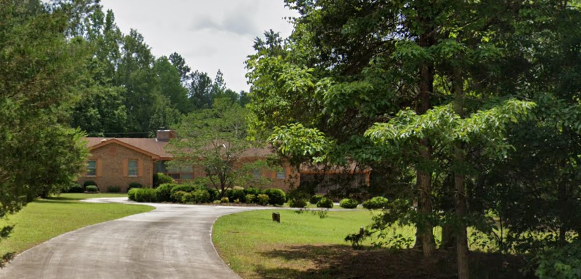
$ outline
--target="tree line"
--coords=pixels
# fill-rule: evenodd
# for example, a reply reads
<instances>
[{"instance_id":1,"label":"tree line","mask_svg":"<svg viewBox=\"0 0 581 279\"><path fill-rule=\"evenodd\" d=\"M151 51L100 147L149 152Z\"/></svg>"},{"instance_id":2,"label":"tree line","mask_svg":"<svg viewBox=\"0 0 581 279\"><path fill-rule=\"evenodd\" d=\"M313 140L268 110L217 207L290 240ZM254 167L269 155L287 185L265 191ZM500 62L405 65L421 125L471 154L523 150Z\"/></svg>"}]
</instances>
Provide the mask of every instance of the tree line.
<instances>
[{"instance_id":1,"label":"tree line","mask_svg":"<svg viewBox=\"0 0 581 279\"><path fill-rule=\"evenodd\" d=\"M154 135L157 129L170 127L180 122L182 117L196 110L211 108L214 98L225 98L244 105L249 101L245 92L239 93L227 88L222 73L219 69L213 80L206 72L193 71L180 54L174 52L168 56L154 57L144 38L138 31L133 29L127 34L122 33L116 24L113 10L103 11L102 7L93 1L75 1L85 7L92 7L87 13L75 16L69 36L81 39L86 46L93 54L84 61L87 73L83 81L84 89L79 91L80 101L75 105L70 123L71 127L78 127L91 136L136 137L148 137Z\"/></svg>"}]
</instances>

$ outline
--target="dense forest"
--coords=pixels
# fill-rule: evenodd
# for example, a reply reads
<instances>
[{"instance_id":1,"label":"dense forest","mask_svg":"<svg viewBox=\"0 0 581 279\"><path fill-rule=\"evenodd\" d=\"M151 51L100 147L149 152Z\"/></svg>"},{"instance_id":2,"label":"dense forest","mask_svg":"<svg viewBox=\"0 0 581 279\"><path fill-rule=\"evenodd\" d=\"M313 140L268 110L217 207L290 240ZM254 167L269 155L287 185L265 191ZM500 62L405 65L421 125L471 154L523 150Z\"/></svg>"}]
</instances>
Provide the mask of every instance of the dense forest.
<instances>
[{"instance_id":1,"label":"dense forest","mask_svg":"<svg viewBox=\"0 0 581 279\"><path fill-rule=\"evenodd\" d=\"M248 101L246 92L235 92L227 88L221 70L217 72L213 80L208 73L193 70L179 53L175 53L160 57L155 57L143 36L136 30L131 30L129 34L122 33L115 22L115 16L112 10L105 11L99 4L87 2L84 7L89 10L73 19L69 36L82 40L92 54L84 63L88 73L84 77L78 103L71 116L71 126L80 128L90 136L125 137L151 137L157 129L170 127L180 122L182 117L196 110L210 108L215 98L225 97L244 106Z\"/></svg>"},{"instance_id":2,"label":"dense forest","mask_svg":"<svg viewBox=\"0 0 581 279\"><path fill-rule=\"evenodd\" d=\"M271 139L280 154L296 164L307 162L331 165L357 163L359 167L373 169L371 184L366 190L390 198L383 215L375 219L368 232L354 235L350 238L356 242L364 236L381 235L377 245L390 247L393 243L411 243L431 260L439 252L453 249L457 256L458 278L469 278L469 242L487 242L483 246L501 254L529 255L537 275L543 278L579 278L581 211L581 124L581 6L579 1L355 1L346 0L317 1L285 0L286 5L300 14L293 19L294 31L290 38L282 38L275 32L267 32L264 38L256 39L255 52L247 62L251 87L252 135ZM392 225L410 224L418 228L415 239L387 237ZM348 188L344 195L361 195ZM477 229L481 237L467 229Z\"/></svg>"}]
</instances>

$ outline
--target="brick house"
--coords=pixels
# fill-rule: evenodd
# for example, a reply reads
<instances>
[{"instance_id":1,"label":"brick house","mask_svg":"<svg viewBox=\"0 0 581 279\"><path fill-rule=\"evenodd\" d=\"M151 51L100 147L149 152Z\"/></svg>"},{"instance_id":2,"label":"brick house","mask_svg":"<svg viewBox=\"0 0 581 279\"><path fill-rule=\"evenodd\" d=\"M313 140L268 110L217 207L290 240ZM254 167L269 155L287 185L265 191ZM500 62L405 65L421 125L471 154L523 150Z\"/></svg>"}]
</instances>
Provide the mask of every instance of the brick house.
<instances>
[{"instance_id":1,"label":"brick house","mask_svg":"<svg viewBox=\"0 0 581 279\"><path fill-rule=\"evenodd\" d=\"M172 155L164 150L170 139L175 137L175 132L167 130L159 130L155 138L110 138L90 137L86 138L90 154L85 172L77 181L81 184L90 180L95 182L101 192L106 192L109 186L118 186L123 191L127 191L130 183L136 182L141 184L145 187L153 187L153 174L158 173L163 173L170 176L178 181L190 180L205 176L204 170L198 166L175 168L168 167L166 163L172 159ZM312 176L314 170L302 167L300 173L288 165L284 165L280 171L256 171L255 175L271 179L272 183L266 188L278 188L287 192L290 182L297 186L303 177L307 178ZM265 158L273 153L269 148L251 148L243 153L241 162L249 162ZM356 174L360 181L368 185L369 181L369 171L364 171ZM329 172L324 175L329 176Z\"/></svg>"}]
</instances>

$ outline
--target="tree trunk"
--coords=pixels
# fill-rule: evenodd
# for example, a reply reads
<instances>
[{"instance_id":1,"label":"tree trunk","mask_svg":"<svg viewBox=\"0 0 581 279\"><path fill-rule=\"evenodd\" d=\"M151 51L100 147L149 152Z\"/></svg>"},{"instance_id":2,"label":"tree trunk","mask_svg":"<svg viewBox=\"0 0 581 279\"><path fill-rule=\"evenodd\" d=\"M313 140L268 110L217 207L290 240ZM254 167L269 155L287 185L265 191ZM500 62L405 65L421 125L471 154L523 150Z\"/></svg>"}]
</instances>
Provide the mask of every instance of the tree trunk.
<instances>
[{"instance_id":1,"label":"tree trunk","mask_svg":"<svg viewBox=\"0 0 581 279\"><path fill-rule=\"evenodd\" d=\"M454 180L456 195L455 209L458 220L459 227L457 229L456 241L457 261L458 279L469 279L469 250L468 243L466 222L467 208L465 176L463 172L460 168L465 164L464 148L462 143L458 142L455 147L454 162L455 169L454 174ZM454 81L453 88L455 97L454 106L455 112L463 118L464 116L464 89L463 91L464 81L460 69L456 68L454 71Z\"/></svg>"},{"instance_id":2,"label":"tree trunk","mask_svg":"<svg viewBox=\"0 0 581 279\"><path fill-rule=\"evenodd\" d=\"M420 192L419 207L418 209L423 218L425 218L418 228L420 232L423 252L426 257L431 256L435 250L435 242L433 232L433 223L429 220L432 213L431 192L431 172L420 169L417 170L417 186ZM431 160L431 151L427 140L422 140L420 145L421 151L420 150L421 157L425 160Z\"/></svg>"}]
</instances>

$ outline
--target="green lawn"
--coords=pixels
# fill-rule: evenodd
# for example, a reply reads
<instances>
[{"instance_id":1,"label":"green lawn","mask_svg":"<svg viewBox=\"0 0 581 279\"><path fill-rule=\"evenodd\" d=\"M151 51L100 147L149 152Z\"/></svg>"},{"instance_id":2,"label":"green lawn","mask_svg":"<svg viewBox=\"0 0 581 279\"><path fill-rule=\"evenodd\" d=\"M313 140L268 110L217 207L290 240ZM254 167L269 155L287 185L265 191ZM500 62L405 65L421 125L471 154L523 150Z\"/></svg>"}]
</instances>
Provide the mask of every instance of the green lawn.
<instances>
[{"instance_id":1,"label":"green lawn","mask_svg":"<svg viewBox=\"0 0 581 279\"><path fill-rule=\"evenodd\" d=\"M329 211L327 217L322 219L318 216L308 212L298 214L291 210L267 210L240 213L221 217L213 227L213 241L221 256L230 267L244 278L259 278L264 276L259 269L302 268L310 268L314 266L310 260L298 257L290 259L270 256L271 252L279 250L287 250L297 246L309 246L316 250L319 246L339 245L351 248L343 239L349 234L358 232L360 227L365 226L371 223L372 212L365 210L335 212ZM281 224L273 222L271 218L272 212L281 212ZM325 253L324 248L320 253Z\"/></svg>"},{"instance_id":2,"label":"green lawn","mask_svg":"<svg viewBox=\"0 0 581 279\"><path fill-rule=\"evenodd\" d=\"M4 254L8 252L14 252L19 253L45 241L64 233L78 229L83 227L132 215L153 210L153 207L141 205L109 204L101 204L85 203L78 201L86 198L109 197L122 197L127 196L124 194L63 194L58 197L36 201L29 204L21 211L15 215L9 216L8 220L0 220L0 226L8 224L15 224L16 226L11 236L6 240L2 241L0 248L0 254Z\"/></svg>"}]
</instances>

